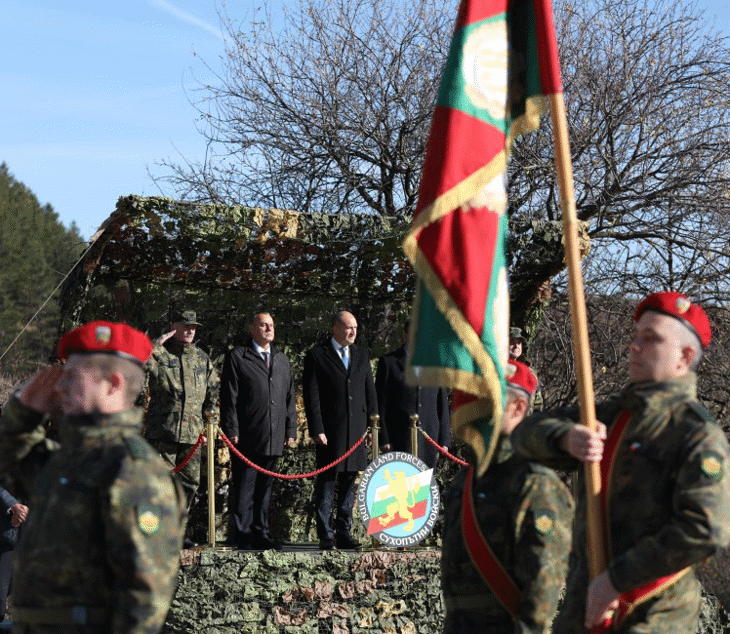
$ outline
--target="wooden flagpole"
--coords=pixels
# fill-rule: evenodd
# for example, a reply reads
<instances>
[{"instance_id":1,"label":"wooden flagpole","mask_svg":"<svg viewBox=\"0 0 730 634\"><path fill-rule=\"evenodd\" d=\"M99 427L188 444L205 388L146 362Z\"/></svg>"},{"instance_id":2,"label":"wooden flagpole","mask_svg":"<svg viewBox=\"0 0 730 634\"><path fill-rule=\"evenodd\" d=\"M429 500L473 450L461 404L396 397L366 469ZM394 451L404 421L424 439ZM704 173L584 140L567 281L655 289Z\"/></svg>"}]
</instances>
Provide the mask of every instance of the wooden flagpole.
<instances>
[{"instance_id":1,"label":"wooden flagpole","mask_svg":"<svg viewBox=\"0 0 730 634\"><path fill-rule=\"evenodd\" d=\"M576 217L572 167L564 100L562 92L548 95L554 131L554 140L557 172L561 196L565 258L568 274L573 347L578 388L581 423L595 431L597 427L589 349L583 278L580 263L577 215ZM587 521L587 544L589 569L591 580L607 568L604 528L601 518L601 479L599 462L584 463L586 487Z\"/></svg>"}]
</instances>

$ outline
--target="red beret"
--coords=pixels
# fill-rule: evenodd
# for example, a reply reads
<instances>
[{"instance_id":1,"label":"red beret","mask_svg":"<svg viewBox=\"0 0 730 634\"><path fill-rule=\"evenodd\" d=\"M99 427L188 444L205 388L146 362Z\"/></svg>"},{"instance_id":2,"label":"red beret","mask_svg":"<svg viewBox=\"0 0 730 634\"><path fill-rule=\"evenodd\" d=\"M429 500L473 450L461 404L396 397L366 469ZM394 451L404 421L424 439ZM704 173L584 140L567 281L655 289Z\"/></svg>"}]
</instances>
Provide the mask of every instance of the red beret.
<instances>
[{"instance_id":1,"label":"red beret","mask_svg":"<svg viewBox=\"0 0 730 634\"><path fill-rule=\"evenodd\" d=\"M527 365L517 360L510 360L507 365L506 379L508 384L523 390L530 396L533 396L537 387L537 378Z\"/></svg>"},{"instance_id":2,"label":"red beret","mask_svg":"<svg viewBox=\"0 0 730 634\"><path fill-rule=\"evenodd\" d=\"M684 295L678 292L670 291L665 291L649 294L638 306L633 317L636 322L646 310L651 310L669 315L679 320L699 338L703 348L707 348L712 336L709 318L701 307L693 303Z\"/></svg>"},{"instance_id":3,"label":"red beret","mask_svg":"<svg viewBox=\"0 0 730 634\"><path fill-rule=\"evenodd\" d=\"M105 321L93 321L68 332L59 340L57 352L59 359L64 360L70 355L76 353L104 353L115 354L129 359L143 365L150 356L153 346L149 338L143 333L124 323L117 323Z\"/></svg>"}]
</instances>

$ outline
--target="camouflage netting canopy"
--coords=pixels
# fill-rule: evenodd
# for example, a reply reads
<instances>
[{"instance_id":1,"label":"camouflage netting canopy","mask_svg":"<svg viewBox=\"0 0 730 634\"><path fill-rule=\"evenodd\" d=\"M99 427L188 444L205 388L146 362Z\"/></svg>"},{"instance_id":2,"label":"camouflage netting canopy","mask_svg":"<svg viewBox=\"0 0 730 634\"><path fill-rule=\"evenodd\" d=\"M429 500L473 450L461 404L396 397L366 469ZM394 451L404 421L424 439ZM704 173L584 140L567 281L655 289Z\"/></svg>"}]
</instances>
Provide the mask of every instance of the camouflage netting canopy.
<instances>
[{"instance_id":1,"label":"camouflage netting canopy","mask_svg":"<svg viewBox=\"0 0 730 634\"><path fill-rule=\"evenodd\" d=\"M357 316L361 325L360 342L370 347L376 356L397 344L398 321L410 306L414 281L413 271L399 245L408 226L380 216L311 214L235 206L190 204L164 198L120 197L115 210L94 237L93 246L63 286L61 332L91 319L125 320L155 336L168 329L170 310L183 307L196 310L203 325L201 346L218 358L230 345L241 343L251 313L263 307L273 312L277 325L277 340L294 361L322 335L330 330L330 314L338 308L350 308Z\"/></svg>"}]
</instances>

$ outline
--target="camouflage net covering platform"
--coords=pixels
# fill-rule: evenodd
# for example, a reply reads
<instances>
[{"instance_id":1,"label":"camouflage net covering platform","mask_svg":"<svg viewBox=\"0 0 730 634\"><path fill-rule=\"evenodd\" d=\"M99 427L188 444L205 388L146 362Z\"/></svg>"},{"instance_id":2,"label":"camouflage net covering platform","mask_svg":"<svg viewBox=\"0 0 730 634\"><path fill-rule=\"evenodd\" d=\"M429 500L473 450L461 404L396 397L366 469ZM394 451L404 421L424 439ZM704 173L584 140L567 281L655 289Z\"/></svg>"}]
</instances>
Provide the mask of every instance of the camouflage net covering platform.
<instances>
[{"instance_id":1,"label":"camouflage net covering platform","mask_svg":"<svg viewBox=\"0 0 730 634\"><path fill-rule=\"evenodd\" d=\"M170 311L183 307L196 311L201 322L200 345L216 360L229 347L243 342L251 313L262 308L273 312L277 328L277 341L297 367L305 350L330 330L332 311L350 308L359 319L361 344L369 347L375 356L401 343L395 339L399 322L409 309L416 278L400 246L407 225L380 216L309 214L287 211L184 203L165 198L130 196L120 198L114 211L94 237L91 248L65 284L62 293L62 331L92 319L125 320L155 337L168 328Z\"/></svg>"},{"instance_id":2,"label":"camouflage net covering platform","mask_svg":"<svg viewBox=\"0 0 730 634\"><path fill-rule=\"evenodd\" d=\"M205 634L275 634L286 633L309 634L434 634L442 631L444 610L440 587L440 552L436 550L395 551L384 549L364 552L342 551L284 553L275 551L252 553L206 550L200 552L184 551L176 594L162 634L186 634L190 632ZM727 634L730 630L726 613L715 597L705 595L697 634Z\"/></svg>"}]
</instances>

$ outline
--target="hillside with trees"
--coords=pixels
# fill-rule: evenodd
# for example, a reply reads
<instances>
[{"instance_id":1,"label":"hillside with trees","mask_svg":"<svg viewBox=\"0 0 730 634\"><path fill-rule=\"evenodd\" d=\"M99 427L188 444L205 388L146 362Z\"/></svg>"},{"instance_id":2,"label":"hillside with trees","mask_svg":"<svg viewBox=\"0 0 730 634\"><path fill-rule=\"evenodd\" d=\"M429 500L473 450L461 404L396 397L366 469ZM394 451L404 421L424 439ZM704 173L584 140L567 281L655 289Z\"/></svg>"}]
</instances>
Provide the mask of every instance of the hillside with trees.
<instances>
[{"instance_id":1,"label":"hillside with trees","mask_svg":"<svg viewBox=\"0 0 730 634\"><path fill-rule=\"evenodd\" d=\"M0 377L6 382L26 375L40 364L46 363L52 354L58 335L59 309L57 292L33 320L35 314L65 276L86 246L74 223L68 229L59 220L58 215L50 204L41 204L35 194L11 173L7 164L3 162L0 166L0 357ZM20 337L13 342L22 330Z\"/></svg>"}]
</instances>

